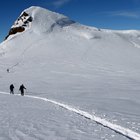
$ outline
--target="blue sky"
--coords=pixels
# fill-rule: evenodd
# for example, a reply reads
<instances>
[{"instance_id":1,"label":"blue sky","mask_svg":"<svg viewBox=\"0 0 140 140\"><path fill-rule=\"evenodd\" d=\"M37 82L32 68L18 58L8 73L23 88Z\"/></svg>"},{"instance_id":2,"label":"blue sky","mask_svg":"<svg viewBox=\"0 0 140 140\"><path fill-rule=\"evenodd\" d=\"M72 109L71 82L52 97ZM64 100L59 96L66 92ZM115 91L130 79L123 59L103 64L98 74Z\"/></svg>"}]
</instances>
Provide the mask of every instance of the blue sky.
<instances>
[{"instance_id":1,"label":"blue sky","mask_svg":"<svg viewBox=\"0 0 140 140\"><path fill-rule=\"evenodd\" d=\"M67 16L76 21L86 25L93 26L100 28L115 29L136 29L140 30L140 0L12 0L6 1L8 0L2 0L1 3L0 14L1 12L0 22L1 20L0 29L0 42L2 41L7 34L11 26L23 10L31 6L40 6L56 12L61 13Z\"/></svg>"}]
</instances>

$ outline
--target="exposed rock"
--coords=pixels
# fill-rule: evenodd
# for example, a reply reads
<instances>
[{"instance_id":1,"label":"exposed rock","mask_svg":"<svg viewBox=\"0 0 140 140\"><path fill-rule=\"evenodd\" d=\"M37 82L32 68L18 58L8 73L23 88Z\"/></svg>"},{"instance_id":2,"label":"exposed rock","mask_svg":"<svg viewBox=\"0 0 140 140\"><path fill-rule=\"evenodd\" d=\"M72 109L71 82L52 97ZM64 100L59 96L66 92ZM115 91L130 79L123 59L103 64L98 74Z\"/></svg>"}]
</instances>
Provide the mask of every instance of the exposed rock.
<instances>
[{"instance_id":1,"label":"exposed rock","mask_svg":"<svg viewBox=\"0 0 140 140\"><path fill-rule=\"evenodd\" d=\"M25 17L30 15L25 12L22 12L24 13L20 16L25 16Z\"/></svg>"},{"instance_id":2,"label":"exposed rock","mask_svg":"<svg viewBox=\"0 0 140 140\"><path fill-rule=\"evenodd\" d=\"M21 26L22 27L19 27L11 28L9 32L8 36L6 36L6 38L4 39L6 39L11 35L15 34L19 32L23 32L25 29L25 28Z\"/></svg>"},{"instance_id":3,"label":"exposed rock","mask_svg":"<svg viewBox=\"0 0 140 140\"><path fill-rule=\"evenodd\" d=\"M34 19L30 16L29 15L28 13L24 12L20 15L20 16L15 22L14 24L11 28L8 34L5 38L5 40L11 35L21 32L25 31L28 26L29 28L29 22L30 24L33 20Z\"/></svg>"},{"instance_id":4,"label":"exposed rock","mask_svg":"<svg viewBox=\"0 0 140 140\"><path fill-rule=\"evenodd\" d=\"M32 16L31 18L30 16L28 19L29 22L32 22L33 20Z\"/></svg>"}]
</instances>

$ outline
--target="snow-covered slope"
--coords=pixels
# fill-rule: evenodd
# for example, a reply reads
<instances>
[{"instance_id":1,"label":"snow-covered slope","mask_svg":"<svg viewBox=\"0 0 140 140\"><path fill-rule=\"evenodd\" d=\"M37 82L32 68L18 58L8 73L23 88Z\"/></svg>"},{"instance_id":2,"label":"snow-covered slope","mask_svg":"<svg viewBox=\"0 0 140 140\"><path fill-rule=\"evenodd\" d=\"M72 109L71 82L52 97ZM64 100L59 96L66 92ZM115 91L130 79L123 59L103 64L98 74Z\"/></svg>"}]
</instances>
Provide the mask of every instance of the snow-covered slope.
<instances>
[{"instance_id":1,"label":"snow-covered slope","mask_svg":"<svg viewBox=\"0 0 140 140\"><path fill-rule=\"evenodd\" d=\"M85 26L71 20L66 16L38 7L30 7L22 12L20 16L11 28L15 32L8 35L6 40L0 44L0 91L8 91L9 85L14 82L16 93L18 93L19 85L23 83L27 88L27 94L30 94L48 98L77 107L90 113L105 119L113 123L129 129L140 134L140 125L139 121L140 117L140 113L139 109L140 103L140 38L140 31L130 30L132 31L116 31L100 29ZM24 30L17 31L17 28L24 28ZM91 139L91 135L87 135L87 139ZM124 137L120 136L119 140L124 139ZM85 140L84 136L79 138ZM118 139L115 137L111 137L111 139ZM7 69L9 69L10 73L7 73ZM84 126L89 129L87 125ZM104 131L108 133L105 129Z\"/></svg>"},{"instance_id":2,"label":"snow-covered slope","mask_svg":"<svg viewBox=\"0 0 140 140\"><path fill-rule=\"evenodd\" d=\"M14 96L0 95L0 111L2 115L0 117L0 139L3 140L9 140L7 139L16 140L26 139L31 140L44 140L48 139L53 140L65 140L69 139L70 140L74 139L79 140L83 139L94 140L106 139L110 140L114 139L118 140L119 139L126 140L126 138L105 127L98 125L94 122L91 123L91 121L86 119L87 118L80 117L72 112L65 110L62 108L52 104L38 100L27 98L18 97Z\"/></svg>"}]
</instances>

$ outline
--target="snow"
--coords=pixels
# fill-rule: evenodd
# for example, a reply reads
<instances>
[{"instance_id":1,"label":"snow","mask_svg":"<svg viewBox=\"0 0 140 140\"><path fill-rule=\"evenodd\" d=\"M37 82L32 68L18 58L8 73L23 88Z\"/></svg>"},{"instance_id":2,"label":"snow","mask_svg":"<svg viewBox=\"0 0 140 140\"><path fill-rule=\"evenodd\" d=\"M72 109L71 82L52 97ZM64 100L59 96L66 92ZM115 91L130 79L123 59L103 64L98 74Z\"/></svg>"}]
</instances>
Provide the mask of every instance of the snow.
<instances>
[{"instance_id":1,"label":"snow","mask_svg":"<svg viewBox=\"0 0 140 140\"><path fill-rule=\"evenodd\" d=\"M18 87L23 83L27 89L26 94L30 97L38 97L42 100L36 100L32 98L26 98L17 96L5 95L0 95L0 104L2 114L0 119L5 121L0 121L3 126L0 130L1 139L62 139L74 139L78 140L103 139L119 140L130 139L139 139L140 131L140 112L139 108L140 104L140 61L140 31L116 31L99 29L92 27L88 27L72 21L67 17L39 7L32 7L23 11L26 12L34 18L28 29L21 33L10 36L7 40L0 44L0 91L9 92L9 86L12 82L15 86L15 93L18 94ZM7 73L6 69L10 69L10 73ZM56 102L47 102L51 100ZM7 120L9 120L7 126L6 124ZM10 118L11 118L17 121L10 120ZM48 100L44 102L43 99ZM31 113L24 113L29 111Z\"/></svg>"},{"instance_id":2,"label":"snow","mask_svg":"<svg viewBox=\"0 0 140 140\"><path fill-rule=\"evenodd\" d=\"M32 27L31 27L34 32L39 34L44 33L51 32L53 29L54 28L56 27L57 29L57 26L65 26L63 25L66 21L65 27L66 26L73 23L73 22L66 17L66 16L52 12L46 9L43 9L43 7L40 11L40 7L35 7L34 6L30 7L31 8L25 10L32 18L33 16L34 22L32 23Z\"/></svg>"},{"instance_id":3,"label":"snow","mask_svg":"<svg viewBox=\"0 0 140 140\"><path fill-rule=\"evenodd\" d=\"M45 140L46 138L52 140L63 140L67 139L70 140L75 139L80 140L84 139L91 140L95 137L95 140L106 139L110 140L114 139L118 139L122 138L123 140L127 139L126 138L116 134L116 133L108 129L98 125L97 124L79 116L58 106L56 102L55 101L56 105L51 104L48 102L44 102L40 101L41 98L42 101L42 98L30 96L23 97L11 95L1 95L4 93L0 93L0 111L2 115L0 117L0 138L1 140L5 140L9 139L14 140L28 139L31 140ZM30 99L31 98L39 99L39 100Z\"/></svg>"}]
</instances>

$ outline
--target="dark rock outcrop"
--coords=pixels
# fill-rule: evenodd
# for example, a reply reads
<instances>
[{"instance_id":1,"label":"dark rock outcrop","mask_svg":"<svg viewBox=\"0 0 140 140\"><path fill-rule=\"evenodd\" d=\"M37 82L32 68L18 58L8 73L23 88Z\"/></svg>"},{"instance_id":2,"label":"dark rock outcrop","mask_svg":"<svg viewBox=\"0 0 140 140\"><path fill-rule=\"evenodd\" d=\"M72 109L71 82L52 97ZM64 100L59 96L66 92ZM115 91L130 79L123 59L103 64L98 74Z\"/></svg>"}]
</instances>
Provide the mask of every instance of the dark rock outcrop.
<instances>
[{"instance_id":1,"label":"dark rock outcrop","mask_svg":"<svg viewBox=\"0 0 140 140\"><path fill-rule=\"evenodd\" d=\"M25 28L21 26L22 27L19 27L11 28L8 34L9 35L5 37L7 38L4 39L6 39L11 35L16 34L16 33L25 31Z\"/></svg>"},{"instance_id":2,"label":"dark rock outcrop","mask_svg":"<svg viewBox=\"0 0 140 140\"><path fill-rule=\"evenodd\" d=\"M10 30L8 34L5 38L5 40L11 35L22 32L26 30L26 27L28 27L30 22L34 21L32 20L34 19L30 16L29 15L28 13L24 12L20 15L20 16L15 22L11 29Z\"/></svg>"}]
</instances>

